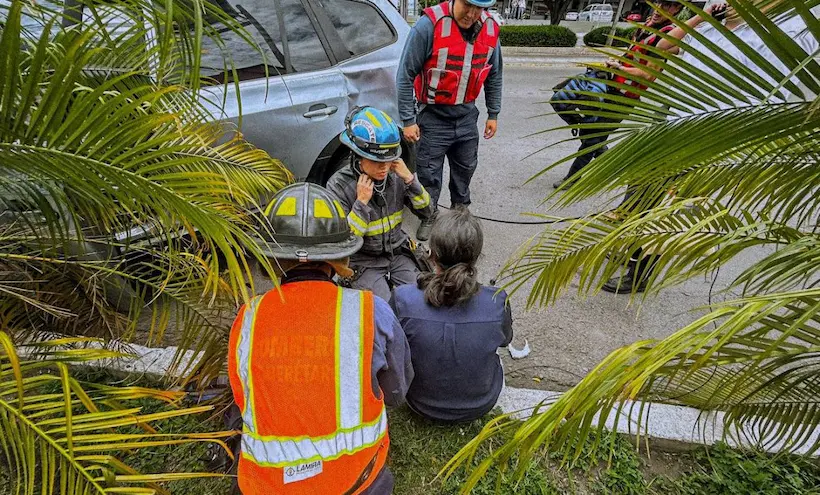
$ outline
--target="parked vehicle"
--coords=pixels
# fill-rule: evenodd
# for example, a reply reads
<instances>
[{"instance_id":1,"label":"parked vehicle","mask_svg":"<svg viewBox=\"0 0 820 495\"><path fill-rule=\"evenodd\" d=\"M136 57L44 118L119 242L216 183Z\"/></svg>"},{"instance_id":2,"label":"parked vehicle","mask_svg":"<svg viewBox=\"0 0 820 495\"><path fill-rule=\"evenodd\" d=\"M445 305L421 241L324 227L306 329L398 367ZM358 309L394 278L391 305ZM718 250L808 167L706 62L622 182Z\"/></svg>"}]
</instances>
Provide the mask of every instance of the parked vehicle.
<instances>
[{"instance_id":1,"label":"parked vehicle","mask_svg":"<svg viewBox=\"0 0 820 495\"><path fill-rule=\"evenodd\" d=\"M242 24L261 49L252 46L227 28L221 31L225 47L235 66L241 98L242 132L247 140L282 161L298 180L306 179L323 184L349 155L338 139L348 111L355 106L374 105L399 120L395 77L402 50L410 28L389 0L220 0L213 3ZM225 84L223 50L209 38L203 38L202 45L201 75L209 79L212 84L204 86L201 92L214 119L239 123L240 105L236 84ZM111 8L104 20L114 33L123 27L124 18ZM233 75L228 73L228 81L233 83Z\"/></svg>"},{"instance_id":2,"label":"parked vehicle","mask_svg":"<svg viewBox=\"0 0 820 495\"><path fill-rule=\"evenodd\" d=\"M547 6L540 3L536 3L529 8L528 12L530 17L527 18L538 19L542 18L545 19L549 19L550 15L549 8L548 10Z\"/></svg>"},{"instance_id":3,"label":"parked vehicle","mask_svg":"<svg viewBox=\"0 0 820 495\"><path fill-rule=\"evenodd\" d=\"M404 44L410 27L387 0L220 0L213 3L242 24L259 46L254 48L228 28L221 30L224 50L207 37L202 40L201 75L208 79L200 91L214 120L239 122L241 94L242 132L246 139L283 162L297 178L323 183L345 162L349 151L338 140L349 108L367 104L377 106L399 120L395 77ZM161 245L166 239L150 225L142 225L120 232L104 232L100 234L131 245L141 243ZM134 297L128 281L112 277L106 298L123 312ZM112 36L129 28L135 16L125 16L115 8L100 7L99 11ZM0 203L0 225L24 214L38 215L37 211L4 198ZM99 252L90 245L76 246L76 252L93 261L123 258L123 253ZM234 67L240 93L233 82L234 72L226 74L223 56L226 50ZM42 29L42 24L24 19L24 23L33 30ZM63 1L46 2L58 12L62 7ZM91 14L85 8L79 19L88 19ZM91 227L79 224L77 230Z\"/></svg>"},{"instance_id":4,"label":"parked vehicle","mask_svg":"<svg viewBox=\"0 0 820 495\"><path fill-rule=\"evenodd\" d=\"M502 14L495 8L491 8L487 10L489 11L488 12L493 18L499 26L501 26L505 25L506 21Z\"/></svg>"},{"instance_id":5,"label":"parked vehicle","mask_svg":"<svg viewBox=\"0 0 820 495\"><path fill-rule=\"evenodd\" d=\"M591 4L581 11L578 17L578 21L597 22L611 22L614 17L614 11L611 5L607 4Z\"/></svg>"},{"instance_id":6,"label":"parked vehicle","mask_svg":"<svg viewBox=\"0 0 820 495\"><path fill-rule=\"evenodd\" d=\"M564 19L568 21L577 21L580 14L576 11L567 11L565 15Z\"/></svg>"},{"instance_id":7,"label":"parked vehicle","mask_svg":"<svg viewBox=\"0 0 820 495\"><path fill-rule=\"evenodd\" d=\"M226 34L239 78L242 115L242 131L246 139L282 161L298 179L306 179L323 184L346 159L348 151L338 140L347 112L356 105L374 105L399 121L395 77L404 43L409 33L409 26L388 0L281 0L274 2L263 0L223 0L217 4L244 25L264 50L270 79L265 79L265 65L259 53L231 33ZM223 107L214 104L211 111L216 119L239 122L239 103L234 85L215 84L204 90L211 101L220 102L225 98ZM223 62L221 52L214 45L202 62L203 76L212 76L217 83L223 82Z\"/></svg>"}]
</instances>

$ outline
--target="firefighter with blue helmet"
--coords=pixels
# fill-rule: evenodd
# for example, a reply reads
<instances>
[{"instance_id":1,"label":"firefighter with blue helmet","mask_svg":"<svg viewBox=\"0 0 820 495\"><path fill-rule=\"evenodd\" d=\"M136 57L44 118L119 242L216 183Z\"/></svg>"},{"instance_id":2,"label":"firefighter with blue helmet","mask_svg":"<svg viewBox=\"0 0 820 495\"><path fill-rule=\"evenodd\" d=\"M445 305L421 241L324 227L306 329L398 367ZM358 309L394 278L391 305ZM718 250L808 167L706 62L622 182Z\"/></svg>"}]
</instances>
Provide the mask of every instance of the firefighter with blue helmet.
<instances>
[{"instance_id":1,"label":"firefighter with blue helmet","mask_svg":"<svg viewBox=\"0 0 820 495\"><path fill-rule=\"evenodd\" d=\"M409 247L409 237L402 229L402 218L405 206L421 219L429 218L433 212L430 196L401 158L401 132L395 122L383 111L368 106L353 108L347 116L341 142L353 151L350 164L336 172L328 181L327 188L338 196L345 211L351 232L363 238L363 245L357 253L351 256L350 264L355 273L351 284L353 288L369 290L388 301L392 287L415 282L419 272Z\"/></svg>"}]
</instances>

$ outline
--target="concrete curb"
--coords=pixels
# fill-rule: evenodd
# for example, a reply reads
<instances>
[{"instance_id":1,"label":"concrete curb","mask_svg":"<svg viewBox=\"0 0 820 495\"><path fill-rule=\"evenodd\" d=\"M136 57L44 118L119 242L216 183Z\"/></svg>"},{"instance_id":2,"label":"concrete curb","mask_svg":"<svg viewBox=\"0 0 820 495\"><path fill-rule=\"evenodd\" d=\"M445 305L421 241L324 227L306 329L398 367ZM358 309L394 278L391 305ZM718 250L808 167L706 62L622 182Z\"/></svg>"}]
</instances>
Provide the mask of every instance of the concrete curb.
<instances>
[{"instance_id":1,"label":"concrete curb","mask_svg":"<svg viewBox=\"0 0 820 495\"><path fill-rule=\"evenodd\" d=\"M567 47L506 47L502 46L502 52L504 64L564 65L575 65L584 63L601 62L606 58L602 55L585 46Z\"/></svg>"},{"instance_id":2,"label":"concrete curb","mask_svg":"<svg viewBox=\"0 0 820 495\"><path fill-rule=\"evenodd\" d=\"M658 403L645 403L640 433L655 448L674 451L689 450L699 445L712 445L722 440L731 446L740 448L753 446L758 436L750 431L744 433L747 440L742 443L728 436L724 439L723 413L706 414L694 408ZM178 351L178 347L152 348L130 344L125 352L132 354L133 358L107 359L86 364L129 373L148 374L166 376L171 370L170 365ZM531 417L533 409L543 404L551 404L560 398L562 394L558 392L523 388L504 387L496 405L505 413L522 420ZM628 402L616 424L614 419L615 411L609 413L606 423L607 429L634 436L639 429L640 405ZM802 447L793 451L802 455L809 450L806 446L820 442L820 430L815 429ZM767 452L776 453L787 447L784 443L770 444L764 447ZM186 362L197 355L192 351L186 351ZM101 347L98 343L92 347Z\"/></svg>"},{"instance_id":3,"label":"concrete curb","mask_svg":"<svg viewBox=\"0 0 820 495\"><path fill-rule=\"evenodd\" d=\"M606 421L606 427L610 430L633 436L640 430L640 437L647 439L655 448L674 451L689 450L698 445L711 445L723 441L732 447L741 448L749 448L755 446L758 435L751 431L744 432L745 441L740 442L736 439L727 435L724 439L723 413L707 413L688 407L658 403L645 403L641 423L641 404L628 401L615 424L615 411L610 412ZM504 412L522 420L531 417L534 408L541 404L551 404L560 398L561 393L540 390L504 387L496 405ZM801 448L792 450L798 454L807 454L810 445L820 443L820 430L815 429ZM787 446L784 442L764 445L764 450L771 453L782 452Z\"/></svg>"},{"instance_id":4,"label":"concrete curb","mask_svg":"<svg viewBox=\"0 0 820 495\"><path fill-rule=\"evenodd\" d=\"M502 54L504 58L511 57L529 56L534 57L591 57L600 58L602 55L585 46L567 47L513 47L501 46Z\"/></svg>"}]
</instances>

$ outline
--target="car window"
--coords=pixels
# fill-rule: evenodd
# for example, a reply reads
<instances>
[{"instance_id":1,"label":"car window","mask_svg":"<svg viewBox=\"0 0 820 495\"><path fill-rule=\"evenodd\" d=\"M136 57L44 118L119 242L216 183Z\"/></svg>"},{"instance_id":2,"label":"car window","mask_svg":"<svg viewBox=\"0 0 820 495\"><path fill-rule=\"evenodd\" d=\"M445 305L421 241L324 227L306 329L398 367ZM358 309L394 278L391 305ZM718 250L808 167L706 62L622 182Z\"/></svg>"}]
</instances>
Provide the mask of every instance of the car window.
<instances>
[{"instance_id":1,"label":"car window","mask_svg":"<svg viewBox=\"0 0 820 495\"><path fill-rule=\"evenodd\" d=\"M306 72L326 68L331 65L330 60L306 11L300 0L279 0L286 29L286 38L293 70L297 72ZM267 2L269 6L274 2Z\"/></svg>"},{"instance_id":2,"label":"car window","mask_svg":"<svg viewBox=\"0 0 820 495\"><path fill-rule=\"evenodd\" d=\"M279 21L273 2L262 0L220 0L216 5L243 26L253 39L256 45L250 44L240 35L235 33L220 23L215 22L211 24L218 32L222 40L222 46L213 39L202 37L201 73L203 77L211 77L221 81L225 70L226 56L228 61L228 67L233 66L237 73L240 81L266 77L266 64L268 76L273 76L287 72L285 62L283 42L279 28Z\"/></svg>"},{"instance_id":3,"label":"car window","mask_svg":"<svg viewBox=\"0 0 820 495\"><path fill-rule=\"evenodd\" d=\"M389 24L372 4L354 0L318 0L319 5L324 9L342 40L351 57L373 51L394 41L395 35Z\"/></svg>"}]
</instances>

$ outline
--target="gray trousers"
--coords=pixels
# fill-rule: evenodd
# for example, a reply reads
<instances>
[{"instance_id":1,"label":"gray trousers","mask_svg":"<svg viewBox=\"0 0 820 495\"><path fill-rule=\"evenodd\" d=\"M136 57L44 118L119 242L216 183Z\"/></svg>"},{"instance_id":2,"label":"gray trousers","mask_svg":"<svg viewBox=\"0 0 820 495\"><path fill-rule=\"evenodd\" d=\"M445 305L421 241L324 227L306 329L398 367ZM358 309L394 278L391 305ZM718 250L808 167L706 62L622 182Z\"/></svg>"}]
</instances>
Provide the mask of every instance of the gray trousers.
<instances>
[{"instance_id":1,"label":"gray trousers","mask_svg":"<svg viewBox=\"0 0 820 495\"><path fill-rule=\"evenodd\" d=\"M479 134L477 125L479 110L474 106L470 113L460 119L444 119L430 111L422 111L417 120L421 133L416 160L416 170L419 180L429 194L434 205L438 205L439 197L442 189L444 161L446 156L450 166L450 175L449 188L452 205L462 204L469 205L471 201L469 187L478 163Z\"/></svg>"},{"instance_id":2,"label":"gray trousers","mask_svg":"<svg viewBox=\"0 0 820 495\"><path fill-rule=\"evenodd\" d=\"M370 256L359 253L351 257L350 266L360 275L351 283L353 289L369 290L386 301L390 300L392 287L416 282L419 271L414 261L405 254L396 252L392 255Z\"/></svg>"}]
</instances>

